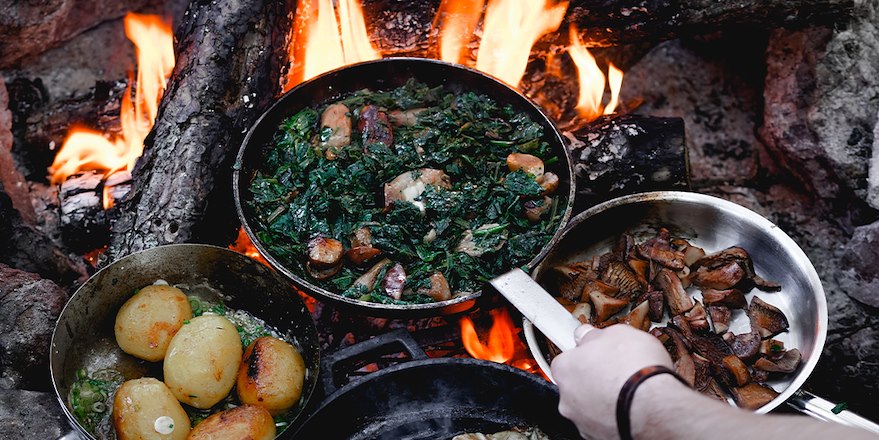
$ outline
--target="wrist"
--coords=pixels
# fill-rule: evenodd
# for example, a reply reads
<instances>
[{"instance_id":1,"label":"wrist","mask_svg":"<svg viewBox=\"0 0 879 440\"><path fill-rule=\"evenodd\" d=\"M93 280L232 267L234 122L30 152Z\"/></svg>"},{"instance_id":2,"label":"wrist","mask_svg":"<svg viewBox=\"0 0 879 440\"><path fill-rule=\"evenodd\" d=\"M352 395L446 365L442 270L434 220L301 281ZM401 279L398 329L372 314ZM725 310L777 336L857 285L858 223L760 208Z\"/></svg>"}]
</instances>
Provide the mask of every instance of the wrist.
<instances>
[{"instance_id":1,"label":"wrist","mask_svg":"<svg viewBox=\"0 0 879 440\"><path fill-rule=\"evenodd\" d=\"M693 390L679 381L675 376L668 374L660 374L645 380L636 390L629 413L632 437L636 440L666 438L661 431L664 421L682 417L682 414L675 409L681 407L684 402L695 394Z\"/></svg>"}]
</instances>

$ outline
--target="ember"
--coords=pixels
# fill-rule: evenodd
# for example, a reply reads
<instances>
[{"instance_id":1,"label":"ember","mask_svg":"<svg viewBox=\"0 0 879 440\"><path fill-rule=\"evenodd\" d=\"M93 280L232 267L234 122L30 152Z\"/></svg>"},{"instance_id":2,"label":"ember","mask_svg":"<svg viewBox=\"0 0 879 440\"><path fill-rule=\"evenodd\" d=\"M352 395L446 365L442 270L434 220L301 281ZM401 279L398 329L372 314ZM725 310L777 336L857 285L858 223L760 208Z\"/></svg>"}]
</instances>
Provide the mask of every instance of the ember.
<instances>
[{"instance_id":1,"label":"ember","mask_svg":"<svg viewBox=\"0 0 879 440\"><path fill-rule=\"evenodd\" d=\"M521 331L519 327L515 325L507 309L502 307L490 311L492 323L488 332L487 341L482 342L471 318L466 316L460 319L462 341L465 349L472 357L499 363L504 363L532 373L541 373L537 363L529 357L527 349L518 336Z\"/></svg>"}]
</instances>

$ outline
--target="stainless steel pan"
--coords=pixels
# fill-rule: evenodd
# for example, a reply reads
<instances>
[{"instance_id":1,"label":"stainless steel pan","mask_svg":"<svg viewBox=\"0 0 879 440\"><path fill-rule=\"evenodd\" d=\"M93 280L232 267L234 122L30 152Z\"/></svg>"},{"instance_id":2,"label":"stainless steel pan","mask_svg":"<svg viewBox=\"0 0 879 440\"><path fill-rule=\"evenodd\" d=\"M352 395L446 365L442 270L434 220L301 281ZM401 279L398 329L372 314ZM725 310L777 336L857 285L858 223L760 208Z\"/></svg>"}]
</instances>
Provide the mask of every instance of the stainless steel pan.
<instances>
[{"instance_id":1,"label":"stainless steel pan","mask_svg":"<svg viewBox=\"0 0 879 440\"><path fill-rule=\"evenodd\" d=\"M833 404L800 390L817 363L826 339L828 316L824 291L816 271L807 257L794 241L775 225L756 213L736 204L714 197L694 193L669 191L637 194L615 199L596 206L577 216L569 223L558 243L531 274L541 285L549 268L564 263L587 259L609 251L621 234L628 233L642 240L654 235L659 226L669 228L673 235L684 237L709 252L717 251L736 245L743 247L751 254L757 273L766 279L781 282L782 290L776 293L750 292L749 299L755 295L781 309L790 321L790 330L774 337L784 342L786 347L798 348L802 352L803 361L795 373L768 383L780 393L776 399L758 409L756 413L766 413L786 402L798 410L819 418L864 428L879 433L879 426L849 411L832 412ZM523 326L528 344L534 357L547 375L551 375L545 337L526 319ZM749 331L749 322L744 313L735 313L729 329L737 334ZM491 282L497 287L510 286L511 273ZM521 291L523 283L521 277L516 280Z\"/></svg>"},{"instance_id":2,"label":"stainless steel pan","mask_svg":"<svg viewBox=\"0 0 879 440\"><path fill-rule=\"evenodd\" d=\"M319 361L319 349L316 328L298 293L283 277L252 259L227 249L207 245L180 244L154 248L130 255L114 262L91 277L70 299L61 314L54 330L50 352L51 377L58 400L75 431L63 438L72 440L77 438L94 439L77 421L68 402L68 394L79 368L90 370L112 367L131 379L147 375L161 379L162 364L141 361L121 351L115 341L113 326L118 309L138 289L162 279L173 285L185 284L190 287L190 292L206 299L222 293L224 303L230 308L247 311L290 338L304 357L307 372L299 407L300 412L316 386Z\"/></svg>"}]
</instances>

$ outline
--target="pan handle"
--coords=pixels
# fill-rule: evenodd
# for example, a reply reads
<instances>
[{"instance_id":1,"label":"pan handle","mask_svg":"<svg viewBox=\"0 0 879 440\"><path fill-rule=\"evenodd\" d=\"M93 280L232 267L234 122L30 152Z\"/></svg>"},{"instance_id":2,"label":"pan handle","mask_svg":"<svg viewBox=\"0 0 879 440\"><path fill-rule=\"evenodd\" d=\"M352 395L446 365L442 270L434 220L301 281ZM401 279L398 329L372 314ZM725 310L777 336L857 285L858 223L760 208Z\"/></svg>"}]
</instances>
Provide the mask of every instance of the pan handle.
<instances>
[{"instance_id":1,"label":"pan handle","mask_svg":"<svg viewBox=\"0 0 879 440\"><path fill-rule=\"evenodd\" d=\"M339 389L342 384L338 384L336 373L345 369L360 360L367 359L373 359L377 356L400 352L405 352L414 360L423 360L429 358L425 352L406 329L399 329L374 337L366 341L344 348L324 357L321 362L320 375L325 396L329 396Z\"/></svg>"},{"instance_id":2,"label":"pan handle","mask_svg":"<svg viewBox=\"0 0 879 440\"><path fill-rule=\"evenodd\" d=\"M834 422L853 427L863 429L879 436L879 425L852 412L844 409L835 411L834 410L838 405L808 392L803 390L799 390L786 402L793 408L805 414L824 421Z\"/></svg>"}]
</instances>

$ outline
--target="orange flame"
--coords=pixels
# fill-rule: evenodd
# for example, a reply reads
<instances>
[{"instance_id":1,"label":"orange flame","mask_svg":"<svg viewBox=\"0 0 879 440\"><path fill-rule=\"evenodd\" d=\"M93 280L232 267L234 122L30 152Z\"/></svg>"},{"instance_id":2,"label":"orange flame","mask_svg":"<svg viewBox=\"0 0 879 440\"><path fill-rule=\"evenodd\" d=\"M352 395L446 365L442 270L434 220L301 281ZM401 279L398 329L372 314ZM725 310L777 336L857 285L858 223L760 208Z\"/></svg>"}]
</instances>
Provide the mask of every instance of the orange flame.
<instances>
[{"instance_id":1,"label":"orange flame","mask_svg":"<svg viewBox=\"0 0 879 440\"><path fill-rule=\"evenodd\" d=\"M532 48L539 38L548 33L556 31L563 20L568 4L564 2L553 4L555 0L492 0L488 3L483 26L484 31L477 56L477 68L494 76L513 86L517 86L524 74Z\"/></svg>"},{"instance_id":2,"label":"orange flame","mask_svg":"<svg viewBox=\"0 0 879 440\"><path fill-rule=\"evenodd\" d=\"M439 28L439 53L442 60L454 63L464 63L467 57L466 47L477 27L483 11L485 0L443 0L437 13L437 19L440 23Z\"/></svg>"},{"instance_id":3,"label":"orange flame","mask_svg":"<svg viewBox=\"0 0 879 440\"><path fill-rule=\"evenodd\" d=\"M71 175L87 170L102 171L108 175L123 169L131 170L143 151L143 141L153 126L158 110L158 105L174 66L173 34L170 26L160 16L128 13L124 21L126 36L135 44L138 69L134 102L131 98L131 81L123 96L120 111L121 135L111 139L99 132L86 128L73 128L56 156L50 168L52 183L61 183ZM104 204L106 209L112 206L112 197L105 191Z\"/></svg>"},{"instance_id":4,"label":"orange flame","mask_svg":"<svg viewBox=\"0 0 879 440\"><path fill-rule=\"evenodd\" d=\"M612 114L618 106L619 93L623 78L623 72L612 64L609 64L608 79L611 95L609 103L605 108L602 103L605 90L606 78L598 66L595 59L586 48L582 42L575 26L571 25L569 30L571 43L569 53L578 71L580 92L576 109L580 118L590 121L595 119L603 114Z\"/></svg>"},{"instance_id":5,"label":"orange flame","mask_svg":"<svg viewBox=\"0 0 879 440\"><path fill-rule=\"evenodd\" d=\"M239 228L237 239L227 248L237 252L238 252L258 261L270 267L269 263L265 260L256 248L245 231L243 227Z\"/></svg>"},{"instance_id":6,"label":"orange flame","mask_svg":"<svg viewBox=\"0 0 879 440\"><path fill-rule=\"evenodd\" d=\"M488 343L484 344L479 338L474 327L473 321L467 316L460 319L462 341L466 350L472 357L499 363L506 363L511 361L516 353L516 328L508 312L504 307L490 311L493 323L488 336Z\"/></svg>"},{"instance_id":7,"label":"orange flame","mask_svg":"<svg viewBox=\"0 0 879 440\"><path fill-rule=\"evenodd\" d=\"M300 0L294 21L303 28L304 44L291 44L289 56L292 64L285 85L286 89L320 74L344 65L381 58L381 53L371 45L362 9L357 0L339 0L335 9L333 0ZM297 58L301 58L303 62L297 66ZM305 52L298 56L302 46Z\"/></svg>"}]
</instances>

